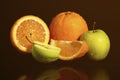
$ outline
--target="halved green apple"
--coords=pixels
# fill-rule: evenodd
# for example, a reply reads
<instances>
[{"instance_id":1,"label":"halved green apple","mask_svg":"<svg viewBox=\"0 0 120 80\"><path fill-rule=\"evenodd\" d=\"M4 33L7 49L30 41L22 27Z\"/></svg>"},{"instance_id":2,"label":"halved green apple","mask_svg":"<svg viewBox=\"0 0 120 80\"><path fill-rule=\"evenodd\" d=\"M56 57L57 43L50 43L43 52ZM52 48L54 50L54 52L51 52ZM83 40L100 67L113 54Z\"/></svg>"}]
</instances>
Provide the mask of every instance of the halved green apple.
<instances>
[{"instance_id":1,"label":"halved green apple","mask_svg":"<svg viewBox=\"0 0 120 80\"><path fill-rule=\"evenodd\" d=\"M61 49L55 46L47 44L45 44L38 42L34 42L32 49L32 55L37 61L46 63L56 61L59 57L59 56Z\"/></svg>"}]
</instances>

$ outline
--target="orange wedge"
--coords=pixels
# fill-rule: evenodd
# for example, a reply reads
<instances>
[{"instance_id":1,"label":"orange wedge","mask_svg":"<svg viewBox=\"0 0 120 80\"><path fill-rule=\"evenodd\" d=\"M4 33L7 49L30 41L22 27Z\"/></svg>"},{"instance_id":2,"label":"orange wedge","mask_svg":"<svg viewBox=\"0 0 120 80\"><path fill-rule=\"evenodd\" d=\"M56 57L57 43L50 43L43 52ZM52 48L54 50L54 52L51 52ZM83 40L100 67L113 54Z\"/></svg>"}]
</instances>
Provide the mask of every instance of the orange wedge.
<instances>
[{"instance_id":1,"label":"orange wedge","mask_svg":"<svg viewBox=\"0 0 120 80\"><path fill-rule=\"evenodd\" d=\"M61 53L60 51L59 59L64 60L71 60L82 57L83 56L88 52L88 47L85 41L70 41L56 40L51 39L50 44L58 47L61 48Z\"/></svg>"},{"instance_id":2,"label":"orange wedge","mask_svg":"<svg viewBox=\"0 0 120 80\"><path fill-rule=\"evenodd\" d=\"M20 52L27 53L31 53L31 49L33 44L30 43L26 38L26 37L30 39L32 41L36 41L48 44L50 35L48 27L44 21L40 18L36 16L31 15L27 15L25 16L24 16L18 19L14 24L11 29L10 34L10 39L15 48L19 50Z\"/></svg>"}]
</instances>

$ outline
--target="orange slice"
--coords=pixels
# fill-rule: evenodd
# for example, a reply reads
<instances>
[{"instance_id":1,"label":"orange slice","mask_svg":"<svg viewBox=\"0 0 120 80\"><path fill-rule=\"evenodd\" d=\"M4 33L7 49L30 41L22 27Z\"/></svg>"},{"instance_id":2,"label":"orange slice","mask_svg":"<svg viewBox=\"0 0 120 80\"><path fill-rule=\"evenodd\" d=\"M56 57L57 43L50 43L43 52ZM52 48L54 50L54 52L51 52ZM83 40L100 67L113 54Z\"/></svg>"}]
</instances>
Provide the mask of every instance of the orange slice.
<instances>
[{"instance_id":1,"label":"orange slice","mask_svg":"<svg viewBox=\"0 0 120 80\"><path fill-rule=\"evenodd\" d=\"M33 44L30 43L26 38L26 37L30 39L32 41L38 41L43 43L47 43L46 44L50 41L49 40L50 35L48 27L44 21L40 18L36 16L31 15L28 15L24 16L18 19L14 24L11 29L10 34L10 38L12 43L15 47L16 48L21 52L26 53L31 53L31 49Z\"/></svg>"},{"instance_id":2,"label":"orange slice","mask_svg":"<svg viewBox=\"0 0 120 80\"><path fill-rule=\"evenodd\" d=\"M85 55L88 51L88 47L85 41L70 41L56 40L51 39L51 40L50 44L58 47L61 48L61 53L60 51L59 59L64 60L71 60L77 58L79 58Z\"/></svg>"}]
</instances>

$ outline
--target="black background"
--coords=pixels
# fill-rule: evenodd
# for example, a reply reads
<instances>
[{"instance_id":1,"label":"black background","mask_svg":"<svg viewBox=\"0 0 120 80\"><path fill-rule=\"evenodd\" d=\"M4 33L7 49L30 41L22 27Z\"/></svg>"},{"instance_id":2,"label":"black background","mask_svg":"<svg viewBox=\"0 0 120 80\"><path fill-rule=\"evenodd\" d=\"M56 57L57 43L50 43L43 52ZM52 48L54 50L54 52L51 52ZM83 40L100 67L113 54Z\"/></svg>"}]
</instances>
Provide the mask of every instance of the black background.
<instances>
[{"instance_id":1,"label":"black background","mask_svg":"<svg viewBox=\"0 0 120 80\"><path fill-rule=\"evenodd\" d=\"M118 80L119 76L120 68L120 62L119 64L120 58L119 41L120 41L119 37L120 33L119 34L120 24L120 4L119 6L120 1L118 0L70 0L12 0L4 1L6 0L1 0L0 3L0 51L1 49L0 54L1 70L0 72L1 76L0 80L15 80L20 76L24 74L34 76L39 73L41 74L44 70L54 68L60 68L65 66L70 67L72 67L76 69L80 69L89 74L87 75L90 76L90 73L94 71L95 68L103 68L108 72L110 79L111 80ZM47 24L49 26L51 20L54 16L60 12L64 12L62 11L74 11L78 13L82 16L83 16L87 23L89 27L89 29L92 29L93 20L97 22L96 28L103 29L108 35L110 39L111 43L111 48L108 56L105 60L97 62L89 59L85 57L77 60L65 62L59 60L55 62L47 64L39 63L32 58L31 55L27 55L19 54L16 49L12 46L9 37L10 39L10 31L11 27L16 20L21 17L25 15L35 15L43 19Z\"/></svg>"}]
</instances>

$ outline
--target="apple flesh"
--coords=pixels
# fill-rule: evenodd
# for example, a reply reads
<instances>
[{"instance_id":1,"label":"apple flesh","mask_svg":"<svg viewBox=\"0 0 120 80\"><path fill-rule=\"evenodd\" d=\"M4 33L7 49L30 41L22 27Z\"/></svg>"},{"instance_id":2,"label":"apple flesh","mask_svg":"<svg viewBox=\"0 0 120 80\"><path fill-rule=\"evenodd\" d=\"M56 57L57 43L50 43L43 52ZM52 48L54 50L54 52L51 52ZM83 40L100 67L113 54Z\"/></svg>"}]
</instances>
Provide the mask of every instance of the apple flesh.
<instances>
[{"instance_id":1,"label":"apple flesh","mask_svg":"<svg viewBox=\"0 0 120 80\"><path fill-rule=\"evenodd\" d=\"M59 57L59 56L61 49L52 45L44 44L42 42L42 44L38 42L37 43L35 42L32 48L32 54L35 59L40 62L46 63L56 61Z\"/></svg>"},{"instance_id":2,"label":"apple flesh","mask_svg":"<svg viewBox=\"0 0 120 80\"><path fill-rule=\"evenodd\" d=\"M91 30L86 32L81 36L80 40L85 40L87 42L89 49L88 53L91 58L95 60L102 60L106 58L109 52L110 48L110 40L108 36L103 30L99 29L95 30Z\"/></svg>"}]
</instances>

